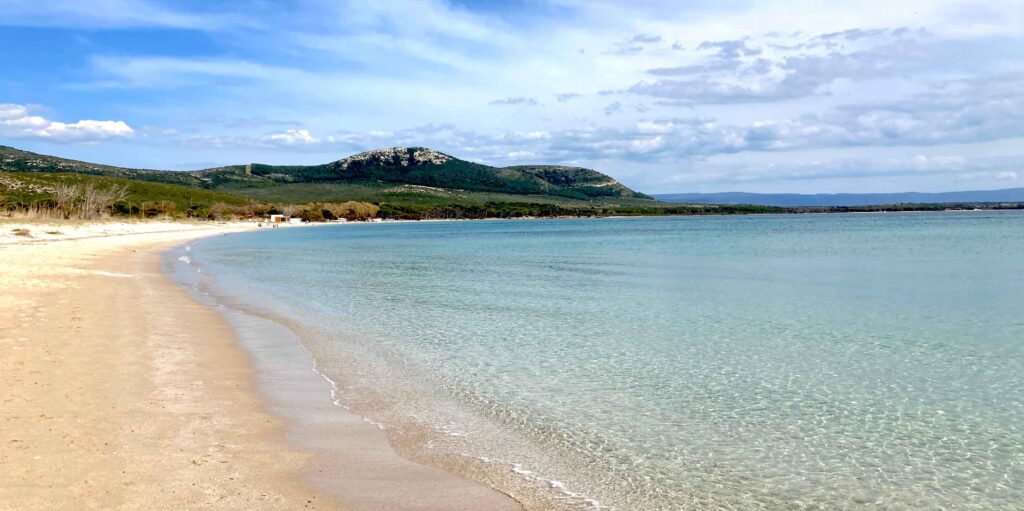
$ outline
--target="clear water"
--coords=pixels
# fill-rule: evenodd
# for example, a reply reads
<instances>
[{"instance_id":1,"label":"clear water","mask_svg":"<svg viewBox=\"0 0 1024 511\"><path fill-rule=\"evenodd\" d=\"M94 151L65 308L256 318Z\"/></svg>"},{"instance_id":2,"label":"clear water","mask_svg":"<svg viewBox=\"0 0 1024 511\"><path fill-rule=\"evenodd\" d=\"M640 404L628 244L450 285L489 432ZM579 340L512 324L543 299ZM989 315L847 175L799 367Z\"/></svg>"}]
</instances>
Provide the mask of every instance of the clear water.
<instances>
[{"instance_id":1,"label":"clear water","mask_svg":"<svg viewBox=\"0 0 1024 511\"><path fill-rule=\"evenodd\" d=\"M273 230L207 240L196 245L191 255L225 293L256 308L286 316L305 339L323 371L340 383L342 401L400 432L404 424L430 429L425 448L512 474L536 491L550 489L565 506L645 510L694 509L1024 509L1024 215L1020 212L772 216L414 223Z\"/></svg>"}]
</instances>

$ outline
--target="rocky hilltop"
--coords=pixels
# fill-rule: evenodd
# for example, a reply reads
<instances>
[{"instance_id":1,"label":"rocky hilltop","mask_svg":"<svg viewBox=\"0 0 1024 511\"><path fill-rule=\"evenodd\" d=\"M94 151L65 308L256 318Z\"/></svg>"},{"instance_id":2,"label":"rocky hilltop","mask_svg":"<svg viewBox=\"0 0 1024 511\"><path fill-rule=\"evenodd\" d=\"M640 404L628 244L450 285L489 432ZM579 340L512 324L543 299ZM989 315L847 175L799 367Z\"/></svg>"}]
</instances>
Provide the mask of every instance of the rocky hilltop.
<instances>
[{"instance_id":1,"label":"rocky hilltop","mask_svg":"<svg viewBox=\"0 0 1024 511\"><path fill-rule=\"evenodd\" d=\"M424 164L441 165L455 158L451 156L428 148L416 147L390 147L363 152L340 160L336 163L343 169L347 169L351 165L383 164L387 163L405 166Z\"/></svg>"}]
</instances>

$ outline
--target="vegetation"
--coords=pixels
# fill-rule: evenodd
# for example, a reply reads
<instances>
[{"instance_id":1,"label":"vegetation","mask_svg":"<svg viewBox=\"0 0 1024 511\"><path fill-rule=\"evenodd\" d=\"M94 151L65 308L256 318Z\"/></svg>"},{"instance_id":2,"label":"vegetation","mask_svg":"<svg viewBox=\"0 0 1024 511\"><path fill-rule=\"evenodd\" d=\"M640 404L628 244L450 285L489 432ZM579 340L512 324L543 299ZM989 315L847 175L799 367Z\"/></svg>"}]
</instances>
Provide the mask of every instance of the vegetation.
<instances>
[{"instance_id":1,"label":"vegetation","mask_svg":"<svg viewBox=\"0 0 1024 511\"><path fill-rule=\"evenodd\" d=\"M220 190L266 202L298 203L307 202L341 202L349 200L404 205L449 205L453 204L470 205L481 205L488 202L511 202L555 204L572 207L591 207L607 205L643 205L656 206L661 203L648 199L628 198L576 199L559 196L543 195L528 195L446 189L417 185L372 183L300 183L253 188L245 187L241 188L225 187Z\"/></svg>"},{"instance_id":2,"label":"vegetation","mask_svg":"<svg viewBox=\"0 0 1024 511\"><path fill-rule=\"evenodd\" d=\"M135 217L210 217L214 205L244 206L252 201L235 195L186 186L144 182L120 178L66 173L43 173L1 172L0 177L0 210L30 212L37 215L58 218L95 218L107 215Z\"/></svg>"},{"instance_id":3,"label":"vegetation","mask_svg":"<svg viewBox=\"0 0 1024 511\"><path fill-rule=\"evenodd\" d=\"M238 166L190 172L177 172L118 168L34 154L0 146L0 211L16 211L55 218L94 218L107 215L142 218L156 217L222 219L264 217L274 213L315 221L340 219L361 220L377 217L389 219L455 219L556 217L696 215L902 211L926 211L952 209L1023 209L1023 203L906 204L856 207L789 207L663 203L630 190L603 174L584 168L549 166L487 167L421 148L397 148L373 151L319 166Z\"/></svg>"},{"instance_id":4,"label":"vegetation","mask_svg":"<svg viewBox=\"0 0 1024 511\"><path fill-rule=\"evenodd\" d=\"M254 188L313 183L371 183L414 185L444 189L523 195L544 195L582 200L606 197L651 199L645 195L629 189L608 176L593 170L573 167L541 166L493 167L456 158L425 148L390 148L362 153L330 163L308 166L239 165L185 172L177 172L123 168L52 157L0 146L0 170L24 172L68 172L192 186L215 190Z\"/></svg>"},{"instance_id":5,"label":"vegetation","mask_svg":"<svg viewBox=\"0 0 1024 511\"><path fill-rule=\"evenodd\" d=\"M300 207L294 215L304 220L314 222L341 219L352 221L364 221L377 217L380 208L376 204L354 201L348 201L343 203L313 203Z\"/></svg>"},{"instance_id":6,"label":"vegetation","mask_svg":"<svg viewBox=\"0 0 1024 511\"><path fill-rule=\"evenodd\" d=\"M785 212L779 208L739 205L734 206L676 205L671 207L651 206L623 206L619 205L603 206L592 205L584 206L571 206L547 203L488 202L480 205L406 205L382 204L380 213L383 218L398 219L467 219L500 218L567 217L647 216L688 215L717 215L771 213Z\"/></svg>"},{"instance_id":7,"label":"vegetation","mask_svg":"<svg viewBox=\"0 0 1024 511\"><path fill-rule=\"evenodd\" d=\"M79 183L61 182L54 185L52 204L58 215L64 219L69 219L74 216L80 219L96 219L107 213L112 206L125 200L128 188L126 184L114 184L106 187L102 187L93 182Z\"/></svg>"}]
</instances>

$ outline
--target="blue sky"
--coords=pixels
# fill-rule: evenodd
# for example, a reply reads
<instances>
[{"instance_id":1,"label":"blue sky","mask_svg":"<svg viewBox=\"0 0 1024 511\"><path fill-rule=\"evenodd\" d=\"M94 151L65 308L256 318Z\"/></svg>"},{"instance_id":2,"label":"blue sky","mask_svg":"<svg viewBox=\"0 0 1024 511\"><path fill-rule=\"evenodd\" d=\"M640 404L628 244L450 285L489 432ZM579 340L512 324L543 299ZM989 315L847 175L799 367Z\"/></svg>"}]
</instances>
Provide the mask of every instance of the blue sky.
<instances>
[{"instance_id":1,"label":"blue sky","mask_svg":"<svg viewBox=\"0 0 1024 511\"><path fill-rule=\"evenodd\" d=\"M820 2L816 1L620 2L561 0L343 2L152 2L144 0L50 1L0 0L0 144L61 156L131 167L189 169L248 162L318 164L381 146L420 145L491 165L546 163L588 166L645 192L720 191L803 192L932 191L1024 187L1024 0L984 1Z\"/></svg>"}]
</instances>

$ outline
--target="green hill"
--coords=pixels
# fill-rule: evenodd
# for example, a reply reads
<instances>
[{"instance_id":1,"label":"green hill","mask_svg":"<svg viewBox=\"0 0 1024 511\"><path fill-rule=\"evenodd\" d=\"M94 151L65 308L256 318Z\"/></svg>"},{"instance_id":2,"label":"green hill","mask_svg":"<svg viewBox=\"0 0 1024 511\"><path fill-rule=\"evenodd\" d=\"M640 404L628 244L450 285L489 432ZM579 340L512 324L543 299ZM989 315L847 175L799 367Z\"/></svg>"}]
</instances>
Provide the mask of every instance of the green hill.
<instances>
[{"instance_id":1,"label":"green hill","mask_svg":"<svg viewBox=\"0 0 1024 511\"><path fill-rule=\"evenodd\" d=\"M285 211L310 220L327 219L331 215L366 217L357 210L392 219L464 218L643 215L699 215L933 210L986 208L1021 209L1022 203L977 204L973 203L935 204L907 204L859 207L784 207L744 204L685 204L661 202L627 188L606 175L586 168L542 165L496 167L470 162L425 148L389 148L366 152L325 164L304 166L240 165L191 171L169 171L125 168L46 156L0 145L0 214L33 213L48 215L67 209L59 204L60 191L72 186L81 191L117 192L101 210L109 215L146 217L247 218ZM75 204L84 204L82 197Z\"/></svg>"},{"instance_id":2,"label":"green hill","mask_svg":"<svg viewBox=\"0 0 1024 511\"><path fill-rule=\"evenodd\" d=\"M0 171L19 172L56 172L86 174L197 187L272 200L303 202L317 199L297 192L312 185L356 185L366 188L387 188L391 185L410 185L433 188L449 192L473 192L525 196L544 196L581 201L651 201L650 197L627 188L605 174L586 168L541 165L502 167L494 167L459 159L430 149L418 147L396 147L365 152L326 164L303 166L280 166L260 164L240 165L191 171L168 171L124 168L84 162L37 154L0 145ZM304 187L291 187L298 184L308 185Z\"/></svg>"}]
</instances>

